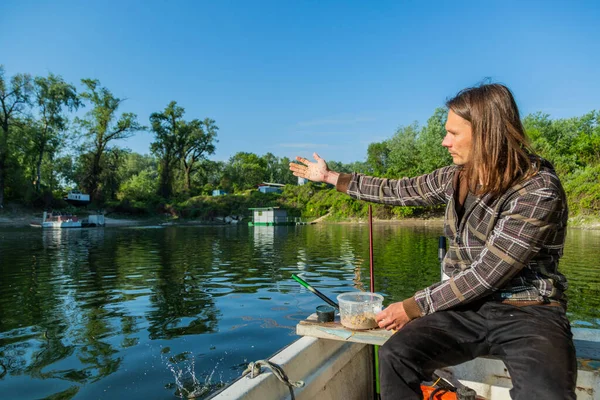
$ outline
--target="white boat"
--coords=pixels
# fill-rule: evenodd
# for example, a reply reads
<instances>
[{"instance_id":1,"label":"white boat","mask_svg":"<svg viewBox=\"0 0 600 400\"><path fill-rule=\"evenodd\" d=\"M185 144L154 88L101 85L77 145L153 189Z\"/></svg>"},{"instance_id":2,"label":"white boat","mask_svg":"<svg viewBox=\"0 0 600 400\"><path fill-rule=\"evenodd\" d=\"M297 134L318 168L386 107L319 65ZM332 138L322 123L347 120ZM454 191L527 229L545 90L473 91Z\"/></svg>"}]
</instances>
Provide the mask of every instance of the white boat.
<instances>
[{"instance_id":1,"label":"white boat","mask_svg":"<svg viewBox=\"0 0 600 400\"><path fill-rule=\"evenodd\" d=\"M49 228L53 229L72 228L82 228L82 222L77 216L68 214L64 214L48 212L44 211L41 222L31 222L30 225L34 227Z\"/></svg>"},{"instance_id":2,"label":"white boat","mask_svg":"<svg viewBox=\"0 0 600 400\"><path fill-rule=\"evenodd\" d=\"M268 360L280 366L291 382L302 381L304 385L293 389L295 400L365 400L374 399L373 344L382 345L391 333L381 330L350 333L346 330L324 325L318 328L309 317L308 324L299 323L297 333L304 336L276 354ZM479 397L489 400L510 400L509 390L512 386L510 377L502 361L491 358L478 358L469 362L443 370L463 384L476 391ZM589 400L600 399L600 343L600 331L591 329L573 328L579 366L576 391L578 400ZM263 372L253 378L241 377L219 392L209 398L213 400L232 400L237 399L252 400L291 399L290 389L267 368L263 368Z\"/></svg>"},{"instance_id":3,"label":"white boat","mask_svg":"<svg viewBox=\"0 0 600 400\"><path fill-rule=\"evenodd\" d=\"M48 212L44 212L42 218L41 222L33 221L29 225L33 227L37 227L55 229L69 228L96 227L105 227L105 218L103 213L98 212L97 214L93 214L84 219L80 219L75 215L58 213Z\"/></svg>"},{"instance_id":4,"label":"white boat","mask_svg":"<svg viewBox=\"0 0 600 400\"><path fill-rule=\"evenodd\" d=\"M77 190L73 190L69 192L68 193L64 200L73 205L77 206L81 206L86 205L90 203L90 195L88 194L81 193L81 192Z\"/></svg>"}]
</instances>

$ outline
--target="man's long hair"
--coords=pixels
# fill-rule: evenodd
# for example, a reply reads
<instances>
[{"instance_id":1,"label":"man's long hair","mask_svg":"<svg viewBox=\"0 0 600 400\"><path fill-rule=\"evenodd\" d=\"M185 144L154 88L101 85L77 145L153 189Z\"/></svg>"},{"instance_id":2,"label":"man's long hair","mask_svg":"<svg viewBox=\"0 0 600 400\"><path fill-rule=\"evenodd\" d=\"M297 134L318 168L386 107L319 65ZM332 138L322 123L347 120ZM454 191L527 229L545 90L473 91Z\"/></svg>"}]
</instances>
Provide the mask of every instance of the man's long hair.
<instances>
[{"instance_id":1,"label":"man's long hair","mask_svg":"<svg viewBox=\"0 0 600 400\"><path fill-rule=\"evenodd\" d=\"M533 167L530 157L533 153L521 122L518 108L511 92L506 86L499 84L485 84L479 86L465 89L461 91L453 98L446 102L446 106L462 118L470 122L472 130L472 138L471 159L464 167L470 190L478 195L489 194L496 197L518 182L536 173L537 169Z\"/></svg>"}]
</instances>

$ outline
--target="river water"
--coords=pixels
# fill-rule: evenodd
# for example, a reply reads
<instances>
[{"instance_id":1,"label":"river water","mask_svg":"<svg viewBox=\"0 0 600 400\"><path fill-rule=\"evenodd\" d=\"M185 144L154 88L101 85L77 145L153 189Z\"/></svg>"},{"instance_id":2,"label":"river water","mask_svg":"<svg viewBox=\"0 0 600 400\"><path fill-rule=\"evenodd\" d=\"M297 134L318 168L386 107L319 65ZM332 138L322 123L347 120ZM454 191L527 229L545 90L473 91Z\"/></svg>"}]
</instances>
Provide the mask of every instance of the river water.
<instances>
[{"instance_id":1,"label":"river water","mask_svg":"<svg viewBox=\"0 0 600 400\"><path fill-rule=\"evenodd\" d=\"M65 230L0 229L0 397L8 399L130 399L134 398L171 399L192 393L201 399L241 375L248 362L264 359L297 339L294 326L323 302L290 278L294 272L330 297L348 291L369 289L369 233L366 224L280 227L257 227L235 226L143 227ZM385 296L385 304L409 297L417 290L438 280L437 239L441 232L441 226L378 224L374 225L375 290ZM600 329L600 231L570 230L561 267L570 282L569 316L574 326Z\"/></svg>"}]
</instances>

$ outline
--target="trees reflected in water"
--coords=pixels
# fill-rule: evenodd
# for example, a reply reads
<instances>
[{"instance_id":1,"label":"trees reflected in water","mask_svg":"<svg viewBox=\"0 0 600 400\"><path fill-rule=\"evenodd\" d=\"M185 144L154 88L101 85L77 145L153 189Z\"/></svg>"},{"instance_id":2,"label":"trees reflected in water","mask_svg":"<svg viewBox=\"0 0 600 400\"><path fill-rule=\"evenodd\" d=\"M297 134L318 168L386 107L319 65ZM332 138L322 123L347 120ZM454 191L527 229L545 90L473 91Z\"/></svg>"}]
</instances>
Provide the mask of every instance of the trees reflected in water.
<instances>
[{"instance_id":1,"label":"trees reflected in water","mask_svg":"<svg viewBox=\"0 0 600 400\"><path fill-rule=\"evenodd\" d=\"M229 356L235 366L245 361L235 357L235 352L246 354L262 340L269 356L279 348L268 348L270 342L279 347L294 340L293 325L320 301L289 278L296 272L333 299L338 292L369 289L368 225L362 224L277 227L160 227L121 229L29 230L0 232L0 390L11 395L27 389L11 377L29 376L32 387L43 381L56 380L55 395L69 398L110 377L131 370L140 384L156 385L167 374L158 346L170 346L174 355L187 351L200 352L198 361L207 360L206 370L213 372L220 361ZM375 289L386 296L386 303L401 300L438 279L437 240L441 227L404 227L377 223L374 228ZM597 235L571 231L561 267L570 280L570 320L597 327L596 311L600 304L598 261L600 254ZM224 370L236 373L235 367L223 365ZM291 336L282 334L282 327L291 332ZM301 302L308 307L293 306Z\"/></svg>"}]
</instances>

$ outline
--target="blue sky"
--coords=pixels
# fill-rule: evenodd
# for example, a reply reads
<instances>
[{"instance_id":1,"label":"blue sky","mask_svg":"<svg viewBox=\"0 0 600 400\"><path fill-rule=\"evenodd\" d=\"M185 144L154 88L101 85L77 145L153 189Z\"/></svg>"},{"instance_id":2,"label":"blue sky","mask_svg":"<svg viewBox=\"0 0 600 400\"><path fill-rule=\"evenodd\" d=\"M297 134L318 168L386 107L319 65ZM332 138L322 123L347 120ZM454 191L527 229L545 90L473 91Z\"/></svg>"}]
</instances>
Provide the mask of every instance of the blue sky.
<instances>
[{"instance_id":1,"label":"blue sky","mask_svg":"<svg viewBox=\"0 0 600 400\"><path fill-rule=\"evenodd\" d=\"M368 144L390 138L399 126L425 122L435 109L461 89L487 78L507 84L514 92L523 115L541 110L555 118L578 116L600 107L600 2L594 1L270 1L133 1L49 1L3 0L0 4L0 64L4 64L8 76L24 71L33 75L58 74L81 89L80 78L97 78L119 98L126 98L120 112L135 112L142 123L149 126L148 115L164 108L173 99L186 109L186 119L213 117L220 129L215 154L210 159L225 161L239 150L281 156L310 155L314 150L326 159L346 162L365 161ZM141 132L121 144L135 151L148 154L152 132Z\"/></svg>"}]
</instances>

